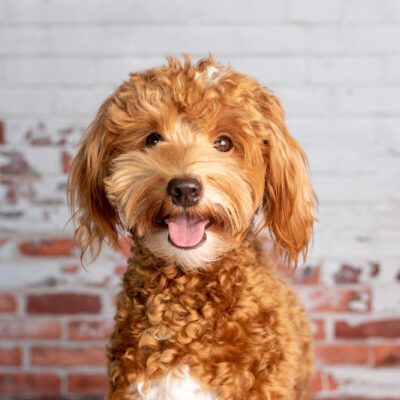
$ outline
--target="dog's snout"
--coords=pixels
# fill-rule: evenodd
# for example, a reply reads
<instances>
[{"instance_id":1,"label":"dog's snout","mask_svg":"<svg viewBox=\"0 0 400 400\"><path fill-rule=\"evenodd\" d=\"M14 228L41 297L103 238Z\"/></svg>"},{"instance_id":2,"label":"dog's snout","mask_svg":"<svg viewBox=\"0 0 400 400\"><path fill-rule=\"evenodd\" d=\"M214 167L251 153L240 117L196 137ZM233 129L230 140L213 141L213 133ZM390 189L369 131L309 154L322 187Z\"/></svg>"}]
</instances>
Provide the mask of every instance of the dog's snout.
<instances>
[{"instance_id":1,"label":"dog's snout","mask_svg":"<svg viewBox=\"0 0 400 400\"><path fill-rule=\"evenodd\" d=\"M203 191L201 182L196 179L188 177L182 178L174 178L168 183L167 190L168 195L170 195L172 200L174 204L184 207L194 206L198 203L202 196Z\"/></svg>"}]
</instances>

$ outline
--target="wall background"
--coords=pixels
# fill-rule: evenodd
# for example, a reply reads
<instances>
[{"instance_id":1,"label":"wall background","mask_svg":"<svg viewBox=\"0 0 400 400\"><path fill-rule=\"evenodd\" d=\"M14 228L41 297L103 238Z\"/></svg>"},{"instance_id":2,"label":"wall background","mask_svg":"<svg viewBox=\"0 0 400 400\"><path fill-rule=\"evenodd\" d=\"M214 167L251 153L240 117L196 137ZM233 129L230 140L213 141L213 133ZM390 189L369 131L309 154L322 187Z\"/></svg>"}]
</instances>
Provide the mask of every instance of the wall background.
<instances>
[{"instance_id":1,"label":"wall background","mask_svg":"<svg viewBox=\"0 0 400 400\"><path fill-rule=\"evenodd\" d=\"M167 1L109 0L0 0L0 308L0 398L11 398L101 398L105 390L104 346L114 307L113 301L125 263L124 251L106 250L99 260L85 270L81 269L69 226L64 225L70 216L64 200L68 168L83 128L88 125L100 103L131 71L164 63L164 56L189 52L196 60L211 51L218 59L230 63L239 70L253 75L279 95L286 107L289 127L308 153L315 189L320 199L320 218L309 260L294 276L298 291L312 317L317 347L318 372L312 385L321 399L400 399L400 35L400 0L287 0L217 1L171 0Z\"/></svg>"}]
</instances>

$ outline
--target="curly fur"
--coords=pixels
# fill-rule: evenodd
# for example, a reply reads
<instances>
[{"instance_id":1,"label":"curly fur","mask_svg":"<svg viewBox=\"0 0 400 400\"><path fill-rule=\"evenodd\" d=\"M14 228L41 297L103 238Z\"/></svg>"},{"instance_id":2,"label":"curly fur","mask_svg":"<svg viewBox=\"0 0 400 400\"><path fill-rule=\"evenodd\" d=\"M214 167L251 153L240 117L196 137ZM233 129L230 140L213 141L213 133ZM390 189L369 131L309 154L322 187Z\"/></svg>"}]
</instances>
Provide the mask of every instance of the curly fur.
<instances>
[{"instance_id":1,"label":"curly fur","mask_svg":"<svg viewBox=\"0 0 400 400\"><path fill-rule=\"evenodd\" d=\"M177 398L168 385L176 384L193 391L192 399L240 400L245 399L304 399L312 369L311 340L306 316L289 286L276 275L271 256L262 255L255 233L267 226L278 254L297 265L299 254L305 256L312 231L316 200L309 181L304 153L286 128L282 106L277 98L253 79L222 66L209 57L194 65L186 56L184 63L170 58L167 66L132 74L104 103L84 139L73 163L69 181L70 199L77 225L76 238L84 254L88 249L96 257L104 240L117 246L119 228L129 231L133 242L132 254L118 299L116 324L109 349L110 399L166 399ZM194 249L179 249L169 243L167 231L159 222L168 216L182 214L182 208L171 201L166 191L169 180L183 176L195 176L204 186L204 195L199 204L184 210L188 217L202 218L213 223L206 229L206 242ZM233 141L233 150L219 153L213 144L222 133ZM160 132L164 140L159 145L149 148L144 144L150 132ZM257 227L253 222L259 212L262 223ZM200 387L202 392L194 397Z\"/></svg>"}]
</instances>

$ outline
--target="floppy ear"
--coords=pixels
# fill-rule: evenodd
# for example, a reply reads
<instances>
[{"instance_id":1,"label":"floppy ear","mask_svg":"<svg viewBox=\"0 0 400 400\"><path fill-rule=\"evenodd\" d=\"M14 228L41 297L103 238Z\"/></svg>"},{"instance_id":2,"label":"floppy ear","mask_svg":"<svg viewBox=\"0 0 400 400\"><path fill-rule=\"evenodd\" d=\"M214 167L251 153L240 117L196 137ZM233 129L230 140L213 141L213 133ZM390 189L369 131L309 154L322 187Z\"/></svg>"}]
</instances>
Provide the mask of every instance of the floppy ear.
<instances>
[{"instance_id":1,"label":"floppy ear","mask_svg":"<svg viewBox=\"0 0 400 400\"><path fill-rule=\"evenodd\" d=\"M268 227L275 244L276 250L282 255L284 259L297 265L299 253L305 259L309 242L311 238L315 219L313 211L317 204L317 200L310 183L306 156L297 141L290 135L284 120L284 111L278 98L264 91L261 102L262 111L267 120L269 131L265 141L264 155L266 164L265 189L262 209L263 213L263 227Z\"/></svg>"},{"instance_id":2,"label":"floppy ear","mask_svg":"<svg viewBox=\"0 0 400 400\"><path fill-rule=\"evenodd\" d=\"M81 260L88 249L91 254L92 258L96 258L100 252L103 241L108 240L111 245L117 245L118 236L117 227L119 220L118 215L108 201L105 193L103 181L106 175L111 151L110 138L105 126L107 109L112 99L108 98L100 108L96 117L88 129L80 145L79 151L73 160L68 180L68 200L72 213L75 230L75 239L81 251Z\"/></svg>"}]
</instances>

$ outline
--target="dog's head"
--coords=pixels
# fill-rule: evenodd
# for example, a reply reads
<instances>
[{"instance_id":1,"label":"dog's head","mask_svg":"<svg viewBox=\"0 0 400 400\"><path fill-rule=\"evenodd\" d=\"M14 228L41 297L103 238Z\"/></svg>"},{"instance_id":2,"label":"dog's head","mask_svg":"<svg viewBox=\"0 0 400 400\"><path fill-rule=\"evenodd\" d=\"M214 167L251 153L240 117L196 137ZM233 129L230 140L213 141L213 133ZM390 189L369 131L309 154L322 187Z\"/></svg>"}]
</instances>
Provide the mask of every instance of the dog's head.
<instances>
[{"instance_id":1,"label":"dog's head","mask_svg":"<svg viewBox=\"0 0 400 400\"><path fill-rule=\"evenodd\" d=\"M83 253L89 249L96 255L104 240L117 245L119 227L128 230L136 237L156 256L179 265L187 270L200 268L238 245L243 235L251 229L256 212L262 213L261 228L268 227L276 247L284 257L297 263L298 255L305 252L312 233L316 200L309 182L305 156L295 139L290 135L284 121L284 112L278 99L253 79L218 64L210 57L193 66L187 56L183 64L171 58L167 66L133 74L102 105L96 118L89 129L74 160L69 180L70 202L75 209L76 237Z\"/></svg>"}]
</instances>

